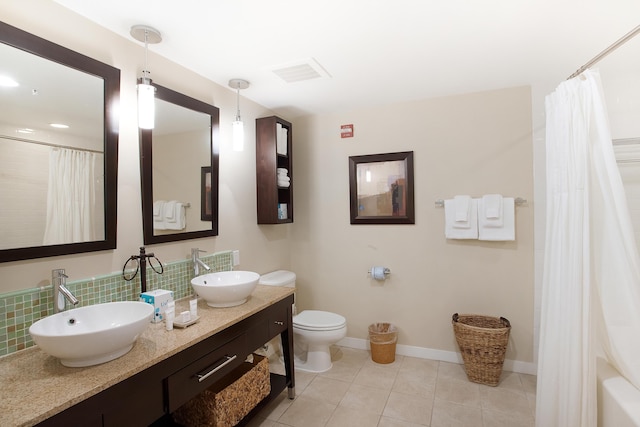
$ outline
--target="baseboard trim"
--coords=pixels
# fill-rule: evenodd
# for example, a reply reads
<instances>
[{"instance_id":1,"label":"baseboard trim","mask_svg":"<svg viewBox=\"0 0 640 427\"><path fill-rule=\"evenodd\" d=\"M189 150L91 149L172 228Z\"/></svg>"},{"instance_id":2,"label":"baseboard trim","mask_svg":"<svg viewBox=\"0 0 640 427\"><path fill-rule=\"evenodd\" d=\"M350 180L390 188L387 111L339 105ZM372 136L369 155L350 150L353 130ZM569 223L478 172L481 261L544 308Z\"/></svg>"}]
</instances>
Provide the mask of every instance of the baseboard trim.
<instances>
[{"instance_id":1,"label":"baseboard trim","mask_svg":"<svg viewBox=\"0 0 640 427\"><path fill-rule=\"evenodd\" d=\"M463 364L462 358L459 352L447 351L407 345L397 344L396 349L396 354L406 356L447 362L454 363ZM514 360L506 359L503 366L503 370L532 375L537 375L537 366L533 363ZM346 337L337 343L337 345L350 348L365 350L369 350L369 340L349 337Z\"/></svg>"}]
</instances>

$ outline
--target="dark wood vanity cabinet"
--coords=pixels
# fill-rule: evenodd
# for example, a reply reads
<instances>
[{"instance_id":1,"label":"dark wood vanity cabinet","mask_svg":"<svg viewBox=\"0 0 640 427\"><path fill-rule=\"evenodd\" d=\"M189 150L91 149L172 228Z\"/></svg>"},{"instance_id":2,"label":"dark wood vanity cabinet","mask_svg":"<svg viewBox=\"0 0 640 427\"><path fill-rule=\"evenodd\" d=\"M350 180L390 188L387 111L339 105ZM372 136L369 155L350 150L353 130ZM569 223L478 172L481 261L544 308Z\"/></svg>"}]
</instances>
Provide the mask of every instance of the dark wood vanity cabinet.
<instances>
[{"instance_id":1,"label":"dark wood vanity cabinet","mask_svg":"<svg viewBox=\"0 0 640 427\"><path fill-rule=\"evenodd\" d=\"M42 422L39 426L80 426L84 427L101 426L129 426L168 425L162 420L168 420L170 414L186 402L227 375L244 362L247 356L274 337L280 335L282 344L286 375L271 374L271 394L239 424L244 425L258 410L288 387L290 399L294 397L295 384L293 356L292 294L284 299L159 363Z\"/></svg>"},{"instance_id":2,"label":"dark wood vanity cabinet","mask_svg":"<svg viewBox=\"0 0 640 427\"><path fill-rule=\"evenodd\" d=\"M257 195L257 224L277 224L293 222L293 208L292 129L291 123L276 116L256 118L256 173ZM278 183L278 168L286 169L289 180L289 186L283 186ZM279 214L280 207L285 206L286 218ZM279 150L278 148L279 133L283 137ZM280 133L279 129L286 129L286 136Z\"/></svg>"},{"instance_id":3,"label":"dark wood vanity cabinet","mask_svg":"<svg viewBox=\"0 0 640 427\"><path fill-rule=\"evenodd\" d=\"M151 367L122 382L115 385L86 400L79 403L39 424L39 426L64 427L99 427L145 426L149 425L165 414L163 398L163 388L162 371L155 367ZM64 389L59 392L64 393Z\"/></svg>"}]
</instances>

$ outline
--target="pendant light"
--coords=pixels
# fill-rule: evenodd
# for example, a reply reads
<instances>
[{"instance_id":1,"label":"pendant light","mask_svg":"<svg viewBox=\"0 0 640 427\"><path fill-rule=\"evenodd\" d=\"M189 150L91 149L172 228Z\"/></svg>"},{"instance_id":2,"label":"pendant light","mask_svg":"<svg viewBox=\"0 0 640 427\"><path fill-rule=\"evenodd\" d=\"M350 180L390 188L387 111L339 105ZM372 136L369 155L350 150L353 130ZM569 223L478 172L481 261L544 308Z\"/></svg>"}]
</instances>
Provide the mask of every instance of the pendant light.
<instances>
[{"instance_id":1,"label":"pendant light","mask_svg":"<svg viewBox=\"0 0 640 427\"><path fill-rule=\"evenodd\" d=\"M241 79L232 79L228 82L230 87L236 89L237 93L237 111L235 119L233 123L233 151L243 151L244 147L244 128L243 123L241 119L239 101L239 93L241 89L245 89L249 87L250 83L248 81Z\"/></svg>"},{"instance_id":2,"label":"pendant light","mask_svg":"<svg viewBox=\"0 0 640 427\"><path fill-rule=\"evenodd\" d=\"M148 61L148 44L154 44L159 43L162 39L160 32L151 27L143 25L135 25L131 27L130 33L133 38L139 41L144 42L145 46L145 59L144 68L142 72L142 76L138 81L137 89L138 101L138 126L142 129L153 129L155 120L155 87L152 86L152 81L149 76Z\"/></svg>"}]
</instances>

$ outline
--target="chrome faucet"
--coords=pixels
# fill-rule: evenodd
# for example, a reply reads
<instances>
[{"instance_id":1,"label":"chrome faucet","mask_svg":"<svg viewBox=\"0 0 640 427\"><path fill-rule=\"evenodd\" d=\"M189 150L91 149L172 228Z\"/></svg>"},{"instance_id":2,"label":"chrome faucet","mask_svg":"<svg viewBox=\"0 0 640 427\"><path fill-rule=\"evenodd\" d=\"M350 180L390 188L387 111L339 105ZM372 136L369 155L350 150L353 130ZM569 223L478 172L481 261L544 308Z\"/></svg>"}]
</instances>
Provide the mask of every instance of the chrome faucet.
<instances>
[{"instance_id":1,"label":"chrome faucet","mask_svg":"<svg viewBox=\"0 0 640 427\"><path fill-rule=\"evenodd\" d=\"M192 248L191 250L191 254L194 270L194 275L197 276L200 274L200 267L207 271L211 271L211 268L202 261L199 257L199 253L202 252L206 252L206 251L198 249L199 248Z\"/></svg>"},{"instance_id":2,"label":"chrome faucet","mask_svg":"<svg viewBox=\"0 0 640 427\"><path fill-rule=\"evenodd\" d=\"M65 269L54 269L52 272L52 282L54 298L54 314L65 310L67 299L73 306L78 305L79 301L66 287L66 280L68 277L65 273Z\"/></svg>"}]
</instances>

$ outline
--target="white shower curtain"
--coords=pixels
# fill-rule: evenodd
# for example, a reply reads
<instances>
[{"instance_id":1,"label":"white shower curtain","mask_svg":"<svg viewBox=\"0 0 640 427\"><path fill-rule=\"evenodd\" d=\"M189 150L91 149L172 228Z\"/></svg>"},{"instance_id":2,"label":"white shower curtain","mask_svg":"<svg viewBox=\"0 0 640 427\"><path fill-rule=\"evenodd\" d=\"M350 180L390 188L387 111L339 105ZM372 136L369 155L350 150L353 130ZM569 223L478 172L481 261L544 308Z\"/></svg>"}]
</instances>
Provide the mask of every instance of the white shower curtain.
<instances>
[{"instance_id":1,"label":"white shower curtain","mask_svg":"<svg viewBox=\"0 0 640 427\"><path fill-rule=\"evenodd\" d=\"M593 71L586 71L581 76L562 83L546 100L547 224L542 298L536 410L536 427L585 427L597 425L596 375L596 355L603 352L611 364L640 389L640 265L622 182L616 165L599 75Z\"/></svg>"},{"instance_id":2,"label":"white shower curtain","mask_svg":"<svg viewBox=\"0 0 640 427\"><path fill-rule=\"evenodd\" d=\"M55 148L50 151L49 162L49 179L48 186L46 223L43 244L47 245L82 242L96 240L95 234L92 222L96 214L102 216L102 212L96 212L96 184L99 180L96 174L96 164L101 156L100 154L70 149Z\"/></svg>"}]
</instances>

